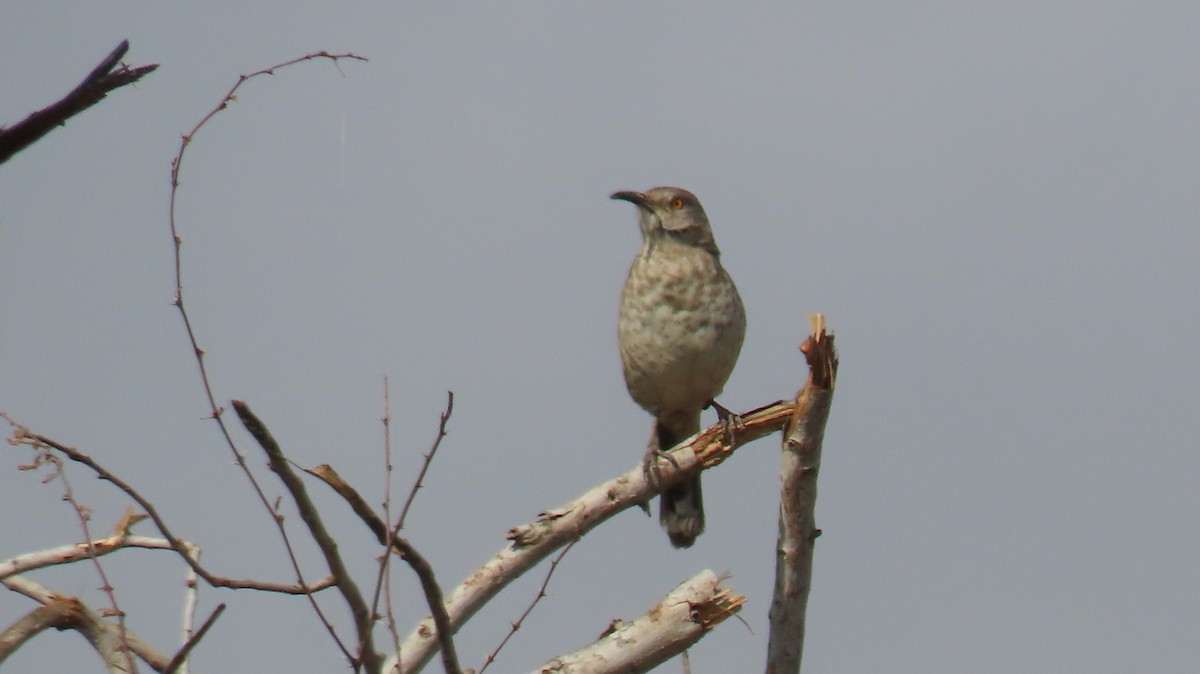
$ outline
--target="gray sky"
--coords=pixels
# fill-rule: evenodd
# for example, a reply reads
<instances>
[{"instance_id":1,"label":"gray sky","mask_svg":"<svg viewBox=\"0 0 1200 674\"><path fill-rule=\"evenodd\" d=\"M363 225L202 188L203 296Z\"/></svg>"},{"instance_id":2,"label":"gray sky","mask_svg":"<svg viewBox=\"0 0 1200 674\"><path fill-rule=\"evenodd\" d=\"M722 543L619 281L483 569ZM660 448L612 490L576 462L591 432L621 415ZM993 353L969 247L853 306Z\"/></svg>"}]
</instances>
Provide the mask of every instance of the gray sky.
<instances>
[{"instance_id":1,"label":"gray sky","mask_svg":"<svg viewBox=\"0 0 1200 674\"><path fill-rule=\"evenodd\" d=\"M178 531L204 545L204 562L223 575L290 580L280 545L211 423L176 310L167 219L168 171L180 138L242 74L317 50L353 51L371 62L307 63L255 81L198 136L187 157L179 206L187 298L220 400L247 399L298 463L331 463L374 501L382 499L381 377L390 376L397 489L407 489L450 388L458 396L450 429L407 531L450 588L504 544L503 532L635 465L651 424L625 393L615 348L616 297L639 241L633 208L606 199L612 190L681 184L700 196L749 312L749 335L722 402L744 410L793 394L805 377L797 350L810 312L824 311L841 344L842 370L826 441L818 507L819 539L805 653L806 672L1178 672L1195 668L1200 599L1195 394L1200 186L1200 5L1188 2L759 3L701 7L694 3L41 3L13 8L0 28L0 121L10 124L63 95L124 37L130 64L163 64L135 88L123 89L0 168L0 408L36 430L89 452L151 496ZM750 630L731 620L692 651L694 673L756 671L763 666L776 524L778 444L765 439L706 476L709 530L690 551L673 551L654 520L629 511L588 536L565 558L546 598L493 669L518 673L592 641L614 617L634 617L703 567L731 573ZM204 589L202 612L231 603L192 661L197 672L342 672L345 664L306 606L297 600ZM105 560L133 628L165 650L178 643L182 566L165 553L131 552ZM15 469L28 455L12 447L0 473L5 556L79 539L78 525L55 485ZM540 570L484 610L458 638L465 666L478 666L536 591ZM24 648L5 671L99 671L99 662L76 635L53 633ZM339 502L314 486L357 574L369 578L376 548ZM108 486L72 467L73 485L104 533L126 505ZM95 573L82 567L35 573L35 579L101 606ZM399 570L403 627L425 614L414 583ZM0 624L32 607L23 596L0 594ZM256 447L239 431L241 446L262 466ZM324 601L347 630L339 602ZM308 572L322 573L306 547Z\"/></svg>"}]
</instances>

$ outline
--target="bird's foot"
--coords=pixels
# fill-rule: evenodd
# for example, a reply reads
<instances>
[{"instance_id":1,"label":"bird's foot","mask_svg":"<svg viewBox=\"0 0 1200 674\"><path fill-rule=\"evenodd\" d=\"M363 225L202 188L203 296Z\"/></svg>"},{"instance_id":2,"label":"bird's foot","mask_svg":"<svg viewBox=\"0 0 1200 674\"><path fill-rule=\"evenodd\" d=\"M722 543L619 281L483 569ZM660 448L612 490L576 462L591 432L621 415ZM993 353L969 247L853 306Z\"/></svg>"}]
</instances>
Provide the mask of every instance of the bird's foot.
<instances>
[{"instance_id":1,"label":"bird's foot","mask_svg":"<svg viewBox=\"0 0 1200 674\"><path fill-rule=\"evenodd\" d=\"M657 490L660 488L661 480L661 470L658 464L659 458L668 462L678 471L680 467L679 464L671 455L669 451L665 450L660 447L656 437L653 437L649 443L643 461L643 469L647 482Z\"/></svg>"},{"instance_id":2,"label":"bird's foot","mask_svg":"<svg viewBox=\"0 0 1200 674\"><path fill-rule=\"evenodd\" d=\"M715 409L718 415L718 421L722 428L725 442L732 446L734 443L735 432L745 429L745 423L742 417L720 404L714 400L709 400L706 406Z\"/></svg>"}]
</instances>

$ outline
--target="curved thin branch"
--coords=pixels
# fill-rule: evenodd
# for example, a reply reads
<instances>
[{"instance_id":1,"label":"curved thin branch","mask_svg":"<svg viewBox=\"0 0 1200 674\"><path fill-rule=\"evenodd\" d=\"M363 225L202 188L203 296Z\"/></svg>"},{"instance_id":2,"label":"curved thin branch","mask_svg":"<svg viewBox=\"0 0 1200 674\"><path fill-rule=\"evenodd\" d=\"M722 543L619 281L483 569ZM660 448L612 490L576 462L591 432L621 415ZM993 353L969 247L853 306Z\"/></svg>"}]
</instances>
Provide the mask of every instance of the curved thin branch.
<instances>
[{"instance_id":1,"label":"curved thin branch","mask_svg":"<svg viewBox=\"0 0 1200 674\"><path fill-rule=\"evenodd\" d=\"M168 218L169 231L172 239L175 283L173 303L181 316L190 348L196 361L201 384L209 406L211 417L218 428L221 436L233 455L236 464L243 473L262 506L270 516L277 530L299 584L303 587L307 585L282 517L276 512L266 494L246 462L244 454L239 450L222 416L224 409L218 405L205 361L205 352L201 347L184 300L182 262L182 240L177 219L177 207L183 161L187 150L195 136L212 118L225 109L235 98L237 92L247 81L262 76L274 75L276 70L314 59L330 59L337 68L340 59L367 60L354 54L331 54L325 50L300 57L248 74L241 75L215 106L201 118L191 130L181 138L179 149L171 163ZM348 660L355 660L318 604L310 594L308 598L312 609Z\"/></svg>"}]
</instances>

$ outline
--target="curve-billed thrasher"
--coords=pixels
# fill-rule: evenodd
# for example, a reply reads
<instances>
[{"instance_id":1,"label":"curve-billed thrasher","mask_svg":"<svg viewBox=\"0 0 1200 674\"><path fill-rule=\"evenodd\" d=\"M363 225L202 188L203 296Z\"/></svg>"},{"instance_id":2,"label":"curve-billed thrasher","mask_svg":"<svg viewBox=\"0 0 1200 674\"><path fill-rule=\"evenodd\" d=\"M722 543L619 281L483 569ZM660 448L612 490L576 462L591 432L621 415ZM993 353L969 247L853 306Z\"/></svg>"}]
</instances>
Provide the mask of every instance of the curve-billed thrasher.
<instances>
[{"instance_id":1,"label":"curve-billed thrasher","mask_svg":"<svg viewBox=\"0 0 1200 674\"><path fill-rule=\"evenodd\" d=\"M627 388L634 401L656 417L646 456L647 474L659 454L700 430L701 411L720 393L736 362L745 334L745 311L733 281L721 265L709 222L697 198L687 190L662 186L645 192L619 191L610 196L637 205L643 244L631 267L621 295L618 332L619 347ZM674 547L689 547L705 528L700 476L690 481L670 488L661 494L660 519Z\"/></svg>"}]
</instances>

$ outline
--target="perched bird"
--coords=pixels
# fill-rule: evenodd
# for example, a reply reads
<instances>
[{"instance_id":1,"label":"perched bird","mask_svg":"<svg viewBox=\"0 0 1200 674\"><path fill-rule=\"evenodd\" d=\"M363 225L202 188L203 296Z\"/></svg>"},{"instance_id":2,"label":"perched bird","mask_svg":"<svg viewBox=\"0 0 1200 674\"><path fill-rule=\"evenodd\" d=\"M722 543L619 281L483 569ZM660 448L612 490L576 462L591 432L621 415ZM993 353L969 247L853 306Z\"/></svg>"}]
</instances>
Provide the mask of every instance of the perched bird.
<instances>
[{"instance_id":1,"label":"perched bird","mask_svg":"<svg viewBox=\"0 0 1200 674\"><path fill-rule=\"evenodd\" d=\"M643 244L633 262L621 294L618 330L619 349L627 388L634 401L656 418L645 458L648 476L659 454L700 430L701 411L721 392L737 361L747 325L742 301L731 278L720 263L719 252L703 207L691 192L677 187L657 187L646 192L618 191L610 197L637 205ZM674 547L690 547L705 527L700 476L668 489L661 494L660 521Z\"/></svg>"}]
</instances>

